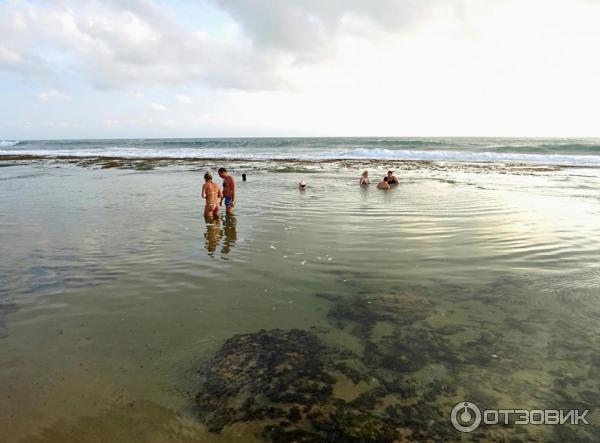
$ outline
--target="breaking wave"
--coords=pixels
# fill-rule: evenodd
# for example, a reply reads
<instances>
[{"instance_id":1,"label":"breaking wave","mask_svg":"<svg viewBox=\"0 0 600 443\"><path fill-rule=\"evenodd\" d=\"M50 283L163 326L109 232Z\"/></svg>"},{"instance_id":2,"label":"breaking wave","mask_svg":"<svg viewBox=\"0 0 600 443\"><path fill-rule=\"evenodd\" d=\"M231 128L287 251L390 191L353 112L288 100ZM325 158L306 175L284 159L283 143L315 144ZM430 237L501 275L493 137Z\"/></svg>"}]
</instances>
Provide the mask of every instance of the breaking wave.
<instances>
[{"instance_id":1,"label":"breaking wave","mask_svg":"<svg viewBox=\"0 0 600 443\"><path fill-rule=\"evenodd\" d=\"M293 160L318 162L340 160L416 161L490 163L508 163L600 167L600 139L517 139L495 138L278 138L239 138L235 139L168 139L90 140L8 141L0 142L0 156L29 156L53 158L88 158L93 157L131 159L210 159L264 161Z\"/></svg>"}]
</instances>

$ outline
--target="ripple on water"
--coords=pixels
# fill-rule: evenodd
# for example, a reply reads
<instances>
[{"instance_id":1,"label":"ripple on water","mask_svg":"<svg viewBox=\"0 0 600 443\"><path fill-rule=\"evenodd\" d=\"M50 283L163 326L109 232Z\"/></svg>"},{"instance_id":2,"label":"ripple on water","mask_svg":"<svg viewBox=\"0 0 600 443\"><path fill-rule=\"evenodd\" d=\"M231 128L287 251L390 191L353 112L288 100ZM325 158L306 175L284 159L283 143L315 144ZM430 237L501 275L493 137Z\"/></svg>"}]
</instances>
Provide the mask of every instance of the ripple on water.
<instances>
[{"instance_id":1,"label":"ripple on water","mask_svg":"<svg viewBox=\"0 0 600 443\"><path fill-rule=\"evenodd\" d=\"M578 199L575 187L562 190L547 176L526 177L482 175L464 177L467 171L438 170L435 181L426 173L404 170L406 183L389 192L358 189L352 169L326 170L304 177L305 170L277 174L258 170L239 186L235 227L204 221L199 193L201 170L172 173L82 169L58 180L42 180L10 197L0 222L5 255L0 265L0 277L14 296L47 295L34 302L48 309L25 311L12 346L3 357L34 378L59 377L71 360L58 360L55 355L68 355L74 362L96 360L96 366L73 366L72 391L93 392L95 377L138 385L139 358L152 357L153 377L189 388L190 381L177 378L199 359L205 359L227 338L237 333L256 333L260 328L326 326L323 338L359 353L369 341L376 345L371 350L378 375L397 390L395 364L402 367L415 392L401 391L416 402L412 409L391 408L395 420L420 419L408 425L428 427L418 398L426 398L446 418L446 404L449 380L482 401L499 404L513 396L527 406L539 392L548 401L583 398L576 392L565 396L555 384L569 384L565 374L596 380L591 363L598 346L595 326L600 315L598 257L600 238L597 229L598 210L591 199ZM333 325L328 314L334 303L353 308L352 297L369 297L410 291L434 306L407 327L377 324L360 327L361 317L347 314ZM86 421L78 430L122 425L112 412L127 417L116 404L114 412L95 411L100 421ZM59 390L51 391L57 406L69 395ZM148 393L142 385L143 394L163 402L167 394ZM295 183L306 178L309 189L300 194ZM595 390L584 383L580 390L593 399ZM64 324L70 325L59 338L46 332L62 330ZM18 362L33 359L38 364L20 368ZM173 411L156 411L170 423ZM127 384L133 402L142 398ZM65 429L54 429L50 435L64 436ZM183 388L178 397L180 406L186 400ZM576 346L570 346L568 333L572 332ZM314 296L317 292L330 294L329 299Z\"/></svg>"}]
</instances>

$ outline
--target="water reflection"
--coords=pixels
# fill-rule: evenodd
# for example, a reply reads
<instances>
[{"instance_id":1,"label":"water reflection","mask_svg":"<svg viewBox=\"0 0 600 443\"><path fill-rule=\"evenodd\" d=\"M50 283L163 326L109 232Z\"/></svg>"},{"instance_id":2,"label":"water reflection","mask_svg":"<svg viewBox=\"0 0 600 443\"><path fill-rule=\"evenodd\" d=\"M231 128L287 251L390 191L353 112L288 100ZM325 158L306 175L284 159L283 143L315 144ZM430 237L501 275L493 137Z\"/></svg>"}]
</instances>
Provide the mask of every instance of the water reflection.
<instances>
[{"instance_id":1,"label":"water reflection","mask_svg":"<svg viewBox=\"0 0 600 443\"><path fill-rule=\"evenodd\" d=\"M220 226L220 219L217 218L205 217L206 223L206 232L204 236L206 240L205 247L207 250L209 256L214 256L214 254L222 236L223 235Z\"/></svg>"},{"instance_id":2,"label":"water reflection","mask_svg":"<svg viewBox=\"0 0 600 443\"><path fill-rule=\"evenodd\" d=\"M237 240L237 221L235 216L229 215L224 216L223 228L223 232L224 236L222 250L220 251L224 254L228 254L234 246Z\"/></svg>"},{"instance_id":3,"label":"water reflection","mask_svg":"<svg viewBox=\"0 0 600 443\"><path fill-rule=\"evenodd\" d=\"M227 215L222 218L218 218L206 217L206 231L203 237L206 239L205 246L209 256L214 257L215 253L221 243L222 244L221 251L220 249L221 254L229 254L237 241L237 221L235 216Z\"/></svg>"}]
</instances>

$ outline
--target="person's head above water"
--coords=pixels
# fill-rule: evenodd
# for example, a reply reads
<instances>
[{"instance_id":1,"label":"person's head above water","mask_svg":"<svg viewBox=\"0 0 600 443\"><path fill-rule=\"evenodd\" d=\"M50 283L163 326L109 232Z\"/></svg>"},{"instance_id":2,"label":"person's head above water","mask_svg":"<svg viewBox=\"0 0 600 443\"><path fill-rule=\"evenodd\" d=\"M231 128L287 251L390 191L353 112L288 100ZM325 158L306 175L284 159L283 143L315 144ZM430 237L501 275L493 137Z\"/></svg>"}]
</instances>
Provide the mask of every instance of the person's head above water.
<instances>
[{"instance_id":1,"label":"person's head above water","mask_svg":"<svg viewBox=\"0 0 600 443\"><path fill-rule=\"evenodd\" d=\"M391 170L390 170L387 172L388 176L392 176L395 171Z\"/></svg>"},{"instance_id":2,"label":"person's head above water","mask_svg":"<svg viewBox=\"0 0 600 443\"><path fill-rule=\"evenodd\" d=\"M300 189L304 189L306 188L306 184L305 181L300 181L298 184L298 185Z\"/></svg>"},{"instance_id":3,"label":"person's head above water","mask_svg":"<svg viewBox=\"0 0 600 443\"><path fill-rule=\"evenodd\" d=\"M218 169L218 175L222 178L227 175L227 171L226 168L222 167Z\"/></svg>"},{"instance_id":4,"label":"person's head above water","mask_svg":"<svg viewBox=\"0 0 600 443\"><path fill-rule=\"evenodd\" d=\"M383 179L384 182L388 182L389 178L388 180L388 176L384 176Z\"/></svg>"},{"instance_id":5,"label":"person's head above water","mask_svg":"<svg viewBox=\"0 0 600 443\"><path fill-rule=\"evenodd\" d=\"M206 181L212 181L212 174L210 172L206 172L204 175L205 182Z\"/></svg>"},{"instance_id":6,"label":"person's head above water","mask_svg":"<svg viewBox=\"0 0 600 443\"><path fill-rule=\"evenodd\" d=\"M362 173L362 177L368 177L368 171L366 170Z\"/></svg>"}]
</instances>

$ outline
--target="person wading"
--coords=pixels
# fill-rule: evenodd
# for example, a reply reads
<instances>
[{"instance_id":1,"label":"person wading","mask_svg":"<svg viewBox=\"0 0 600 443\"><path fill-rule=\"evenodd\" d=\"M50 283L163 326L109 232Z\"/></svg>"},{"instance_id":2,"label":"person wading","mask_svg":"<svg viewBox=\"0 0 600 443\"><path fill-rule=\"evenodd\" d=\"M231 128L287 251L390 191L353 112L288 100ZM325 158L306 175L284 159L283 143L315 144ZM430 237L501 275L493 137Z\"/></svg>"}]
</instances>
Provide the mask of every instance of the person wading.
<instances>
[{"instance_id":1,"label":"person wading","mask_svg":"<svg viewBox=\"0 0 600 443\"><path fill-rule=\"evenodd\" d=\"M236 189L235 181L233 177L229 175L226 169L222 167L218 171L219 176L223 179L223 189L222 196L220 204L222 205L223 201L225 202L226 214L233 215L233 209L236 203L235 196L235 187Z\"/></svg>"},{"instance_id":2,"label":"person wading","mask_svg":"<svg viewBox=\"0 0 600 443\"><path fill-rule=\"evenodd\" d=\"M212 181L212 176L210 172L206 172L204 176L205 183L202 187L202 191L201 194L203 199L206 199L204 214L205 218L209 218L211 217L215 218L219 216L220 208L220 203L222 200L222 193L220 187Z\"/></svg>"}]
</instances>

